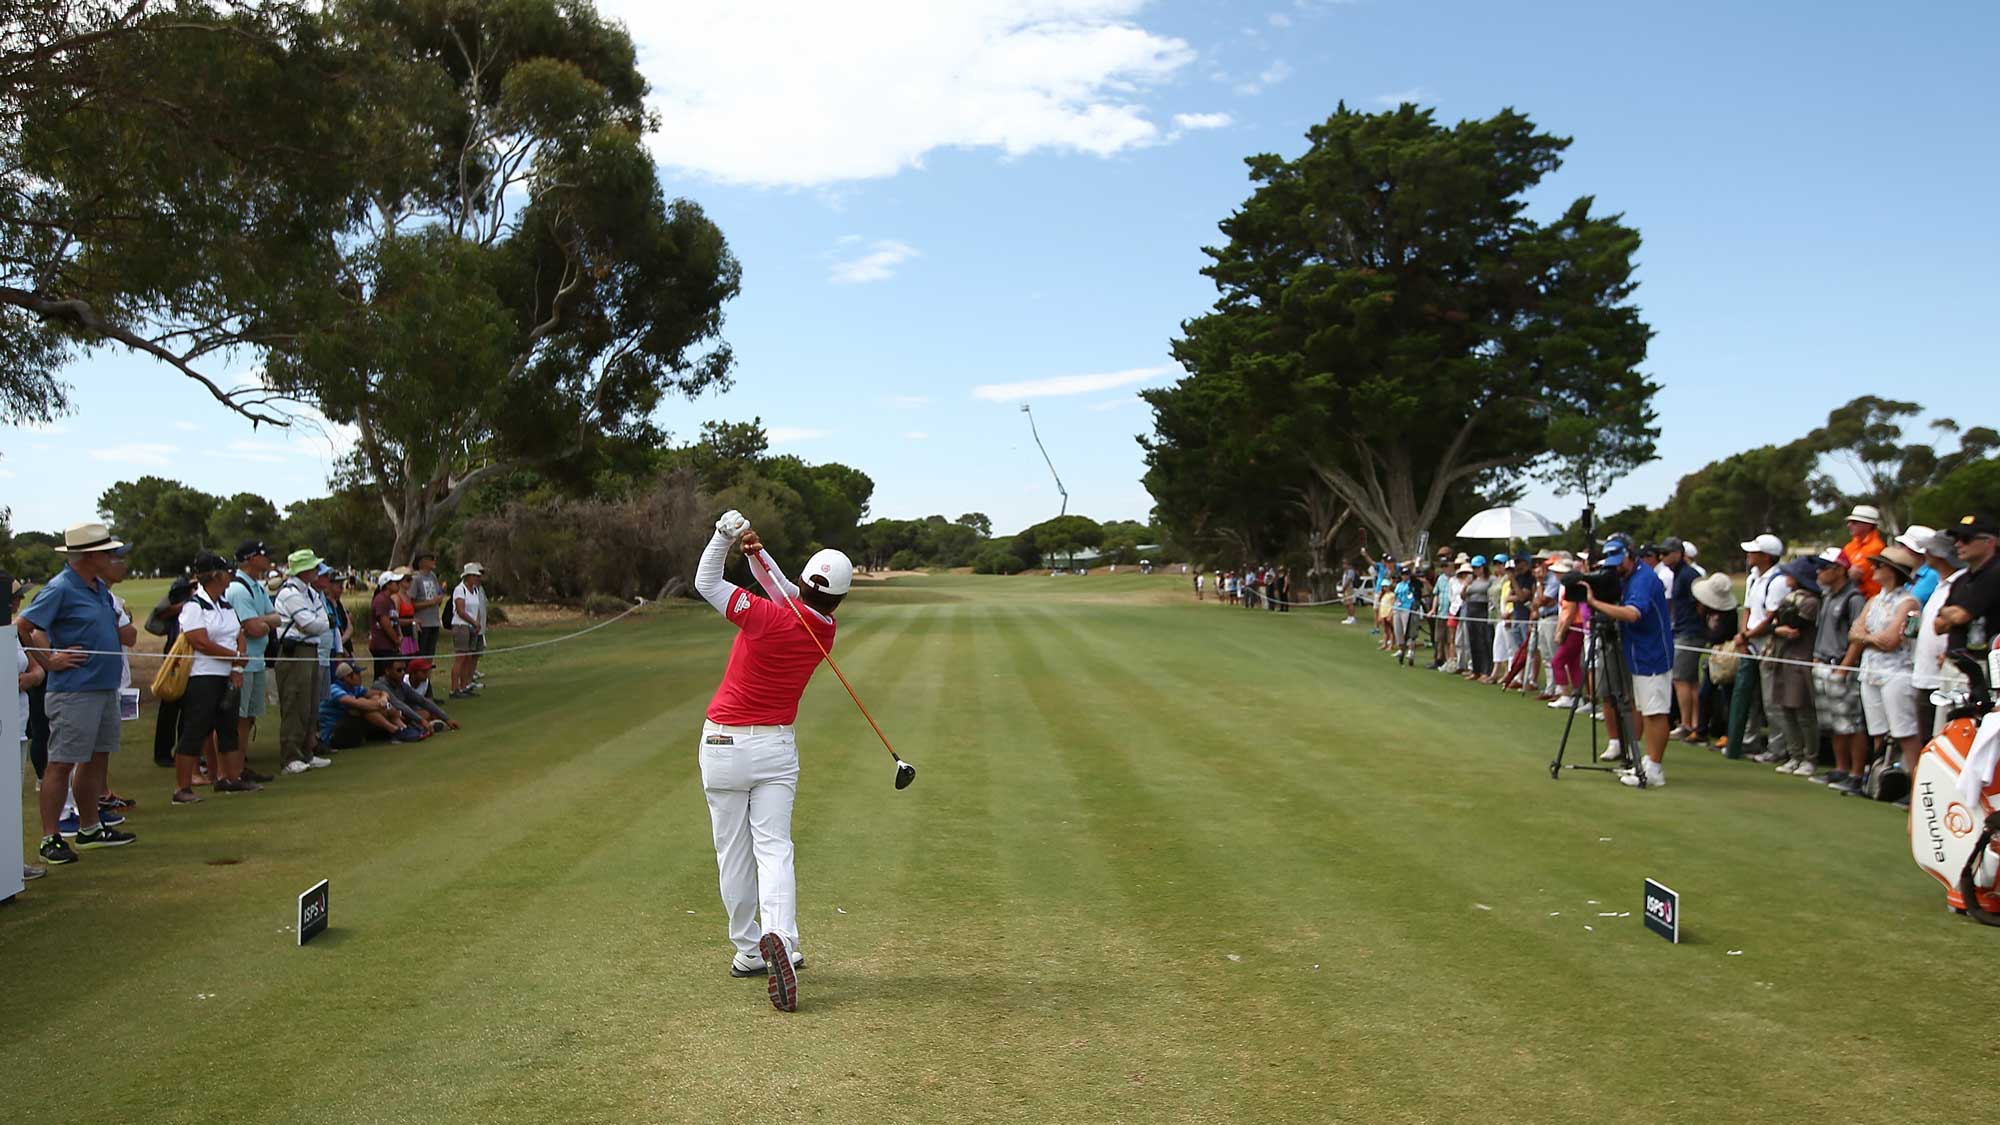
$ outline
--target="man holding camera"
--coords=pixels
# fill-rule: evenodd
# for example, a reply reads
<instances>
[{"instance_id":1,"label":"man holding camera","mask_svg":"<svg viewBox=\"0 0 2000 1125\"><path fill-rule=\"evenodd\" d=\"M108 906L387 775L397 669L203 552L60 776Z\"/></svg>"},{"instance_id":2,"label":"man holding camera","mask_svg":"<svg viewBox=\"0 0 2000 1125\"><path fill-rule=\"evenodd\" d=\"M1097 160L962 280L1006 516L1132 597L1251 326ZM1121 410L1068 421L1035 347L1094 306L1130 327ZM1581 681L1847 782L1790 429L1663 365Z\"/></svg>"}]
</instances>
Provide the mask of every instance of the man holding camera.
<instances>
[{"instance_id":1,"label":"man holding camera","mask_svg":"<svg viewBox=\"0 0 2000 1125\"><path fill-rule=\"evenodd\" d=\"M1672 702L1673 632L1666 588L1651 567L1640 565L1630 542L1617 537L1606 543L1601 564L1618 575L1622 584L1622 599L1616 604L1602 601L1593 589L1587 595L1592 610L1620 624L1620 641L1631 682L1631 698L1639 719L1644 755L1636 767L1619 773L1620 782L1639 789L1664 786L1663 756L1668 737Z\"/></svg>"}]
</instances>

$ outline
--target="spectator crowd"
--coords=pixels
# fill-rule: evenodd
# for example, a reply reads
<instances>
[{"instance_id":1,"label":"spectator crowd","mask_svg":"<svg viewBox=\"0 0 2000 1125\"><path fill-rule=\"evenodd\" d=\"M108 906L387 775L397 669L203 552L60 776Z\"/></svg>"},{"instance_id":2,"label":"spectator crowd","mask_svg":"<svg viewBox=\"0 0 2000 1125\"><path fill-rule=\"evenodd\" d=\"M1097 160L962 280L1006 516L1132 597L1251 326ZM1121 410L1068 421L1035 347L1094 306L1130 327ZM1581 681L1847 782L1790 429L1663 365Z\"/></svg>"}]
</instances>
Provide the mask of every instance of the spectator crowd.
<instances>
[{"instance_id":1,"label":"spectator crowd","mask_svg":"<svg viewBox=\"0 0 2000 1125\"><path fill-rule=\"evenodd\" d=\"M2000 527L1986 514L1970 514L1941 529L1915 525L1889 535L1877 508L1862 503L1848 512L1846 541L1798 548L1765 531L1740 544L1745 581L1703 569L1697 545L1672 537L1645 545L1616 534L1586 553L1546 550L1487 556L1443 547L1431 558L1397 560L1361 552L1341 571L1339 603L1350 626L1367 606L1380 649L1412 667L1423 667L1605 721L1608 735L1603 761L1631 763L1619 780L1641 790L1665 786L1664 754L1670 742L1698 746L1730 760L1761 763L1843 795L1875 797L1904 808L1921 749L1946 725L1946 708L1933 701L1960 697L1973 687L1958 654L1981 664L2000 625L2000 565L1993 560ZM1213 589L1225 604L1286 608L1290 582L1281 568L1215 572Z\"/></svg>"},{"instance_id":2,"label":"spectator crowd","mask_svg":"<svg viewBox=\"0 0 2000 1125\"><path fill-rule=\"evenodd\" d=\"M0 583L18 639L17 686L28 758L37 778L40 864L24 868L28 880L46 875L46 866L77 863L81 851L127 846L139 837L125 826L138 802L117 792L111 774L124 723L139 719L141 694L132 677L132 652L140 626L165 643L153 689L153 764L173 771L172 805L199 805L203 788L214 794L246 794L332 766L336 755L369 742L414 743L460 728L433 691L438 637L448 627L453 635L447 698L459 700L479 695L489 610L482 566L467 562L448 594L431 552L420 552L410 565L359 576L334 568L308 546L279 557L261 540L240 543L231 560L210 552L195 557L141 621L114 589L129 577L128 548L101 523L85 522L64 532L64 568L39 584L0 572ZM257 771L249 756L261 722L276 712L276 774ZM366 594L366 619L351 616L349 594ZM357 635L366 645L366 660L356 650Z\"/></svg>"}]
</instances>

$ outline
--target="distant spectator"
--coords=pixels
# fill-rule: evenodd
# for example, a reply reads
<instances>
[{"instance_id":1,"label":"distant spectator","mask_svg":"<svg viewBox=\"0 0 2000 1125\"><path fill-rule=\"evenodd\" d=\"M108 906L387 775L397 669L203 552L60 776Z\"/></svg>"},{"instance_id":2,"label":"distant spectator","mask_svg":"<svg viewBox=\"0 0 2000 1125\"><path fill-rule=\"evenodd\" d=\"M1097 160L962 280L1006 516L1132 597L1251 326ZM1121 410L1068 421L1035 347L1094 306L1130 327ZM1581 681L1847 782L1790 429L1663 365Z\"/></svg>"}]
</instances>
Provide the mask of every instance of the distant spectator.
<instances>
[{"instance_id":1,"label":"distant spectator","mask_svg":"<svg viewBox=\"0 0 2000 1125\"><path fill-rule=\"evenodd\" d=\"M418 650L417 629L415 618L416 608L409 594L409 590L415 574L409 567L399 567L394 571L398 578L398 585L395 593L398 629L397 649L399 654L407 658L416 656Z\"/></svg>"},{"instance_id":2,"label":"distant spectator","mask_svg":"<svg viewBox=\"0 0 2000 1125\"><path fill-rule=\"evenodd\" d=\"M1851 537L1843 549L1851 562L1851 575L1858 583L1865 598L1874 598L1880 588L1869 561L1883 550L1886 544L1879 530L1881 519L1879 510L1875 506L1863 504L1854 507L1845 522Z\"/></svg>"},{"instance_id":3,"label":"distant spectator","mask_svg":"<svg viewBox=\"0 0 2000 1125\"><path fill-rule=\"evenodd\" d=\"M1464 614L1467 627L1465 645L1470 662L1466 675L1468 679L1485 680L1491 673L1493 636L1490 612L1493 582L1485 556L1479 555L1469 559L1472 572L1465 583Z\"/></svg>"},{"instance_id":4,"label":"distant spectator","mask_svg":"<svg viewBox=\"0 0 2000 1125\"><path fill-rule=\"evenodd\" d=\"M1559 697L1554 682L1553 660L1560 638L1558 628L1562 597L1559 575L1554 570L1555 557L1538 554L1533 573L1535 592L1531 605L1534 617L1534 645L1531 681L1542 688L1538 698L1546 703Z\"/></svg>"},{"instance_id":5,"label":"distant spectator","mask_svg":"<svg viewBox=\"0 0 2000 1125\"><path fill-rule=\"evenodd\" d=\"M386 660L400 658L401 627L398 595L402 578L397 571L382 571L378 577L374 594L371 601L368 647L378 675Z\"/></svg>"},{"instance_id":6,"label":"distant spectator","mask_svg":"<svg viewBox=\"0 0 2000 1125\"><path fill-rule=\"evenodd\" d=\"M360 580L345 573L336 571L327 575L324 590L331 631L333 635L329 655L335 663L340 659L353 657L355 652L353 640L353 622L343 599L348 590L354 587ZM328 665L326 681L329 689L333 678L331 664Z\"/></svg>"},{"instance_id":7,"label":"distant spectator","mask_svg":"<svg viewBox=\"0 0 2000 1125\"><path fill-rule=\"evenodd\" d=\"M426 658L434 657L441 626L441 609L447 593L436 573L436 555L425 550L416 556L407 594L414 608L417 634L417 655Z\"/></svg>"},{"instance_id":8,"label":"distant spectator","mask_svg":"<svg viewBox=\"0 0 2000 1125\"><path fill-rule=\"evenodd\" d=\"M452 593L454 656L450 697L462 698L477 693L475 682L480 655L486 647L487 605L483 584L483 569L479 563L466 563L461 572L461 581Z\"/></svg>"},{"instance_id":9,"label":"distant spectator","mask_svg":"<svg viewBox=\"0 0 2000 1125\"><path fill-rule=\"evenodd\" d=\"M1701 664L1706 632L1700 605L1694 595L1694 586L1699 577L1692 564L1687 561L1684 544L1677 538L1669 537L1660 544L1660 568L1665 570L1675 649L1672 684L1680 716L1680 725L1669 737L1692 743L1700 741L1701 720L1700 701Z\"/></svg>"},{"instance_id":10,"label":"distant spectator","mask_svg":"<svg viewBox=\"0 0 2000 1125\"><path fill-rule=\"evenodd\" d=\"M180 634L179 613L194 588L192 580L187 575L178 575L172 581L167 592L151 611L145 627L147 632L164 638L163 652L172 648ZM175 765L173 751L178 738L181 715L181 700L156 701L156 717L153 746L153 756L156 767L171 768Z\"/></svg>"},{"instance_id":11,"label":"distant spectator","mask_svg":"<svg viewBox=\"0 0 2000 1125\"><path fill-rule=\"evenodd\" d=\"M320 718L320 737L323 745L338 750L351 749L369 740L417 741L421 736L414 726L406 721L386 696L363 686L360 668L353 661L343 661L334 668L334 680L328 699L322 706ZM386 667L395 661L384 661L380 666Z\"/></svg>"},{"instance_id":12,"label":"distant spectator","mask_svg":"<svg viewBox=\"0 0 2000 1125\"><path fill-rule=\"evenodd\" d=\"M1921 604L1926 603L1941 581L1942 573L1932 565L1928 557L1928 549L1931 541L1938 533L1936 529L1920 524L1912 525L1896 538L1895 542L1909 551L1921 562L1910 584L1911 592Z\"/></svg>"},{"instance_id":13,"label":"distant spectator","mask_svg":"<svg viewBox=\"0 0 2000 1125\"><path fill-rule=\"evenodd\" d=\"M1851 561L1842 548L1830 548L1819 556L1816 577L1821 589L1821 605L1812 653L1815 710L1820 732L1830 737L1835 759L1834 769L1823 777L1826 784L1843 787L1852 779L1859 780L1866 765L1867 737L1858 672L1864 646L1851 635L1867 604L1858 584L1850 580Z\"/></svg>"},{"instance_id":14,"label":"distant spectator","mask_svg":"<svg viewBox=\"0 0 2000 1125\"><path fill-rule=\"evenodd\" d=\"M1740 631L1740 616L1732 582L1727 574L1719 573L1698 578L1692 590L1701 609L1704 624L1703 647L1718 649L1733 643ZM1744 661L1736 660L1734 666L1739 672L1729 676L1725 682L1718 682L1713 671L1715 663L1712 658L1704 663L1702 697L1698 702L1698 710L1705 721L1703 733L1716 739L1714 745L1729 757L1741 757L1740 752L1733 753L1729 740L1729 719L1737 677Z\"/></svg>"},{"instance_id":15,"label":"distant spectator","mask_svg":"<svg viewBox=\"0 0 2000 1125\"><path fill-rule=\"evenodd\" d=\"M212 786L216 792L255 792L262 786L244 776L243 754L238 741L238 708L232 696L243 689L246 646L242 623L224 596L236 579L228 562L213 554L197 557L190 569L197 587L180 612L180 629L195 654L183 699L182 727L176 747L176 789L171 800L178 805L199 802L193 791L195 764L208 737L215 737L220 771Z\"/></svg>"},{"instance_id":16,"label":"distant spectator","mask_svg":"<svg viewBox=\"0 0 2000 1125\"><path fill-rule=\"evenodd\" d=\"M25 650L17 646L16 670L18 713L21 722L20 749L25 756L28 742L27 721L30 710L30 691L44 682L45 670L38 662L31 660ZM4 570L0 570L0 597L5 599L10 626L19 613L23 596L28 584L25 580L17 580ZM47 874L47 867L24 863L23 880L34 880Z\"/></svg>"},{"instance_id":17,"label":"distant spectator","mask_svg":"<svg viewBox=\"0 0 2000 1125\"><path fill-rule=\"evenodd\" d=\"M272 567L268 547L259 539L241 543L236 550L237 567L225 597L240 621L245 644L246 660L238 703L237 744L246 759L254 737L255 723L267 711L269 679L266 655L272 633L281 622L265 584ZM272 778L245 766L241 775L253 782L264 783Z\"/></svg>"},{"instance_id":18,"label":"distant spectator","mask_svg":"<svg viewBox=\"0 0 2000 1125\"><path fill-rule=\"evenodd\" d=\"M389 699L408 724L416 724L426 738L436 730L458 729L458 725L442 708L421 691L421 687L428 681L435 664L431 661L420 657L407 662L395 663L371 685L371 691L379 692Z\"/></svg>"},{"instance_id":19,"label":"distant spectator","mask_svg":"<svg viewBox=\"0 0 2000 1125\"><path fill-rule=\"evenodd\" d=\"M1557 583L1558 597L1558 612L1554 623L1555 643L1551 663L1551 676L1554 697L1549 704L1553 709L1569 709L1582 694L1582 673L1581 662L1584 646L1583 604L1569 598L1560 588L1561 581L1574 570L1573 564L1563 558L1549 563L1550 579Z\"/></svg>"},{"instance_id":20,"label":"distant spectator","mask_svg":"<svg viewBox=\"0 0 2000 1125\"><path fill-rule=\"evenodd\" d=\"M100 523L83 523L68 528L58 552L68 555L67 565L40 590L14 624L23 644L41 650L30 656L48 672L44 704L49 724L48 762L38 793L44 836L38 852L47 864L75 863L76 850L120 846L134 842L135 836L101 823L97 798L102 792L110 754L118 750L120 733L118 686L121 669L118 618L107 580L115 561L110 552L123 545ZM79 828L75 850L61 837L57 821L73 786L79 809Z\"/></svg>"},{"instance_id":21,"label":"distant spectator","mask_svg":"<svg viewBox=\"0 0 2000 1125\"><path fill-rule=\"evenodd\" d=\"M1913 669L1914 649L1911 628L1921 616L1922 607L1908 587L1920 560L1901 544L1886 547L1870 559L1881 591L1869 600L1861 620L1855 623L1851 637L1864 647L1860 662L1863 705L1870 737L1888 736L1901 747L1903 761L1913 763L1922 747L1916 705L1909 689Z\"/></svg>"},{"instance_id":22,"label":"distant spectator","mask_svg":"<svg viewBox=\"0 0 2000 1125\"><path fill-rule=\"evenodd\" d=\"M1926 543L1927 566L1941 575L1939 585L1924 602L1913 650L1912 687L1919 718L1919 734L1925 737L1934 736L1942 727L1940 710L1932 703L1931 696L1943 686L1941 671L1945 662L1946 639L1936 628L1937 618L1949 600L1951 589L1963 573L1957 545L1946 533L1936 531ZM1907 775L1914 777L1916 761L1906 754L1904 764Z\"/></svg>"},{"instance_id":23,"label":"distant spectator","mask_svg":"<svg viewBox=\"0 0 2000 1125\"><path fill-rule=\"evenodd\" d=\"M1728 744L1732 756L1745 755L1764 763L1791 760L1775 735L1768 739L1765 734L1768 714L1769 681L1759 659L1770 646L1770 633L1776 623L1771 614L1790 591L1790 582L1777 570L1784 549L1781 539L1766 532L1741 545L1748 567L1743 631L1738 638L1752 658L1739 663L1733 695Z\"/></svg>"},{"instance_id":24,"label":"distant spectator","mask_svg":"<svg viewBox=\"0 0 2000 1125\"><path fill-rule=\"evenodd\" d=\"M1780 572L1787 581L1786 597L1772 609L1770 643L1765 654L1771 658L1762 671L1774 745L1783 747L1787 757L1775 772L1809 778L1816 772L1819 745L1817 707L1812 694L1811 656L1822 606L1816 575L1818 559L1800 558L1785 565Z\"/></svg>"},{"instance_id":25,"label":"distant spectator","mask_svg":"<svg viewBox=\"0 0 2000 1125\"><path fill-rule=\"evenodd\" d=\"M281 769L291 776L332 765L331 759L312 753L319 712L321 640L331 627L323 597L314 583L323 562L311 548L300 548L287 557L289 573L275 599L275 614L280 621L274 636L275 654L279 659L275 676L279 693Z\"/></svg>"},{"instance_id":26,"label":"distant spectator","mask_svg":"<svg viewBox=\"0 0 2000 1125\"><path fill-rule=\"evenodd\" d=\"M1697 562L1699 555L1698 546L1690 541L1683 541L1683 547L1685 558L1695 571L1698 578L1706 576L1708 572Z\"/></svg>"}]
</instances>

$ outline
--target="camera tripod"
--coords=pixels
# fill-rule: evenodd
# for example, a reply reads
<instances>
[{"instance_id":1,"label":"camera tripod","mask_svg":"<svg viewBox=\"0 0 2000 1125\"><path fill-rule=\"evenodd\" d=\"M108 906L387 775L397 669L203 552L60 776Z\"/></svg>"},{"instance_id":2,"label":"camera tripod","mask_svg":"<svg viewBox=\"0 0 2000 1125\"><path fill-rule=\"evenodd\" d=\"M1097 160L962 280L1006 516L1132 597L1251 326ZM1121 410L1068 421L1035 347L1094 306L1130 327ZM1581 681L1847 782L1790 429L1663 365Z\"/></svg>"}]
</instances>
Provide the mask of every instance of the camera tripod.
<instances>
[{"instance_id":1,"label":"camera tripod","mask_svg":"<svg viewBox=\"0 0 2000 1125\"><path fill-rule=\"evenodd\" d=\"M1572 703L1555 756L1548 767L1551 779L1559 779L1564 769L1612 772L1637 768L1638 725L1631 699L1629 679L1616 623L1604 615L1594 615L1586 635L1581 678L1585 683L1595 683L1617 717L1623 758L1619 764L1598 764L1597 717L1592 712L1588 764L1565 763L1564 758L1578 710L1586 705L1583 682L1573 686ZM1645 787L1645 772L1638 770L1639 786Z\"/></svg>"}]
</instances>

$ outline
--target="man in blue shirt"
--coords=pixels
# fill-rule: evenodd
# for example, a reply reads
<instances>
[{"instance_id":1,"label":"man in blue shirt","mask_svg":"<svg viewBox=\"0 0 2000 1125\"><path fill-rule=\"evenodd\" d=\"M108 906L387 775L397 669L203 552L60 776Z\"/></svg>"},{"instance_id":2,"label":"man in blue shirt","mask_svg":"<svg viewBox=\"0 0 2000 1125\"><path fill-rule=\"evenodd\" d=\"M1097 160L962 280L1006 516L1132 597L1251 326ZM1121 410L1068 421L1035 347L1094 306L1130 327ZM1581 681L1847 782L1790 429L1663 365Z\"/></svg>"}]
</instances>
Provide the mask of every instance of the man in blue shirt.
<instances>
[{"instance_id":1,"label":"man in blue shirt","mask_svg":"<svg viewBox=\"0 0 2000 1125\"><path fill-rule=\"evenodd\" d=\"M1620 774L1621 783L1642 789L1664 786L1663 755L1668 738L1672 696L1670 684L1674 649L1672 624L1666 588L1650 567L1639 564L1631 543L1614 537L1605 547L1601 563L1619 573L1624 587L1620 603L1613 605L1592 596L1588 599L1593 611L1617 621L1620 627L1621 645L1632 686L1632 703L1639 716L1644 756L1638 767Z\"/></svg>"},{"instance_id":2,"label":"man in blue shirt","mask_svg":"<svg viewBox=\"0 0 2000 1125\"><path fill-rule=\"evenodd\" d=\"M111 553L123 545L100 523L83 523L67 529L60 552L68 555L68 565L45 585L14 623L24 648L45 650L30 655L48 671L45 707L49 721L49 761L37 793L44 836L38 852L47 864L72 864L79 857L59 833L58 822L66 796L73 791L78 808L77 849L113 847L131 843L137 837L100 823L98 799L104 791L109 755L119 747L120 726L119 693L123 669L117 610L109 588L115 560Z\"/></svg>"}]
</instances>

